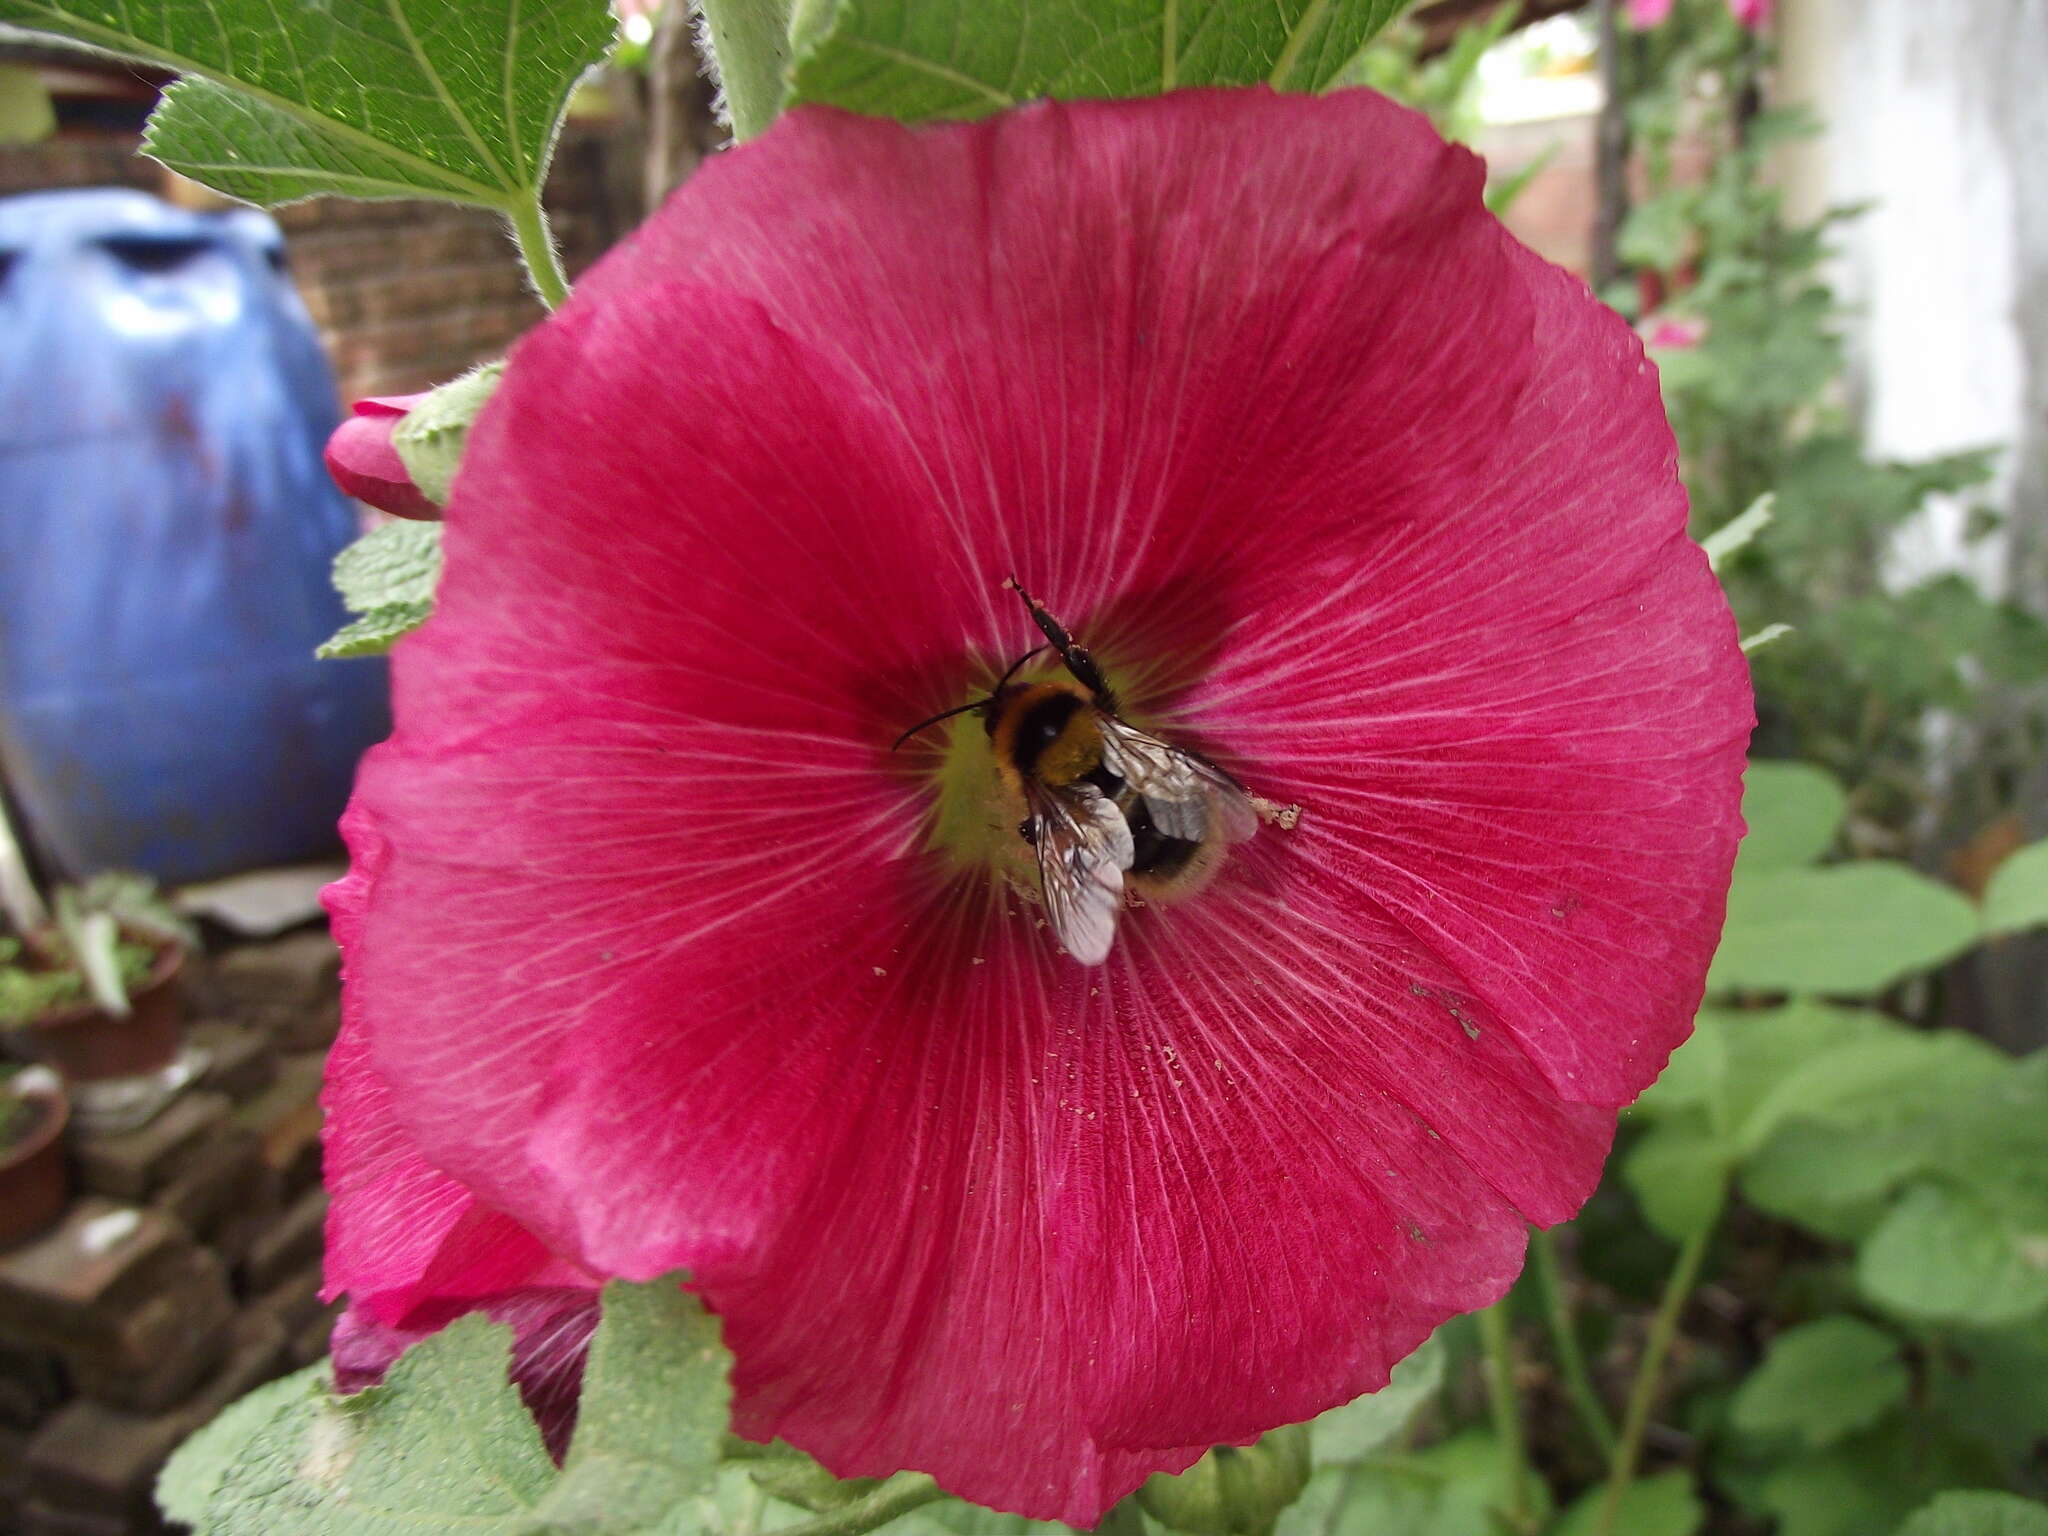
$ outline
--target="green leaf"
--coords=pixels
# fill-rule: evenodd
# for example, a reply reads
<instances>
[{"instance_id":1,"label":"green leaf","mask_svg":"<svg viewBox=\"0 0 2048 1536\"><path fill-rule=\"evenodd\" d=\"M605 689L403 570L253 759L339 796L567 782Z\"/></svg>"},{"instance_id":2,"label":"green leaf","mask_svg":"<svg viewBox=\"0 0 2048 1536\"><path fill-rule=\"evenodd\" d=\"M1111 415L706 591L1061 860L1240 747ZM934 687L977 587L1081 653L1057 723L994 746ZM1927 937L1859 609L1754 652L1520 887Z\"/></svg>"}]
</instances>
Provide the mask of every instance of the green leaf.
<instances>
[{"instance_id":1,"label":"green leaf","mask_svg":"<svg viewBox=\"0 0 2048 1536\"><path fill-rule=\"evenodd\" d=\"M1732 1151L1724 1139L1692 1118L1676 1118L1657 1124L1633 1146L1621 1170L1650 1224L1665 1237L1681 1242L1719 1219L1730 1179Z\"/></svg>"},{"instance_id":2,"label":"green leaf","mask_svg":"<svg viewBox=\"0 0 2048 1536\"><path fill-rule=\"evenodd\" d=\"M1978 935L1977 913L1962 896L1896 862L1861 861L1822 869L1768 868L1742 874L1731 887L1726 925L1709 974L1709 988L1861 996L1879 993L1897 981L1940 964L1970 947Z\"/></svg>"},{"instance_id":3,"label":"green leaf","mask_svg":"<svg viewBox=\"0 0 2048 1536\"><path fill-rule=\"evenodd\" d=\"M2048 1507L2009 1493L1989 1490L1966 1490L1943 1493L1912 1515L1898 1531L1896 1536L2048 1536Z\"/></svg>"},{"instance_id":4,"label":"green leaf","mask_svg":"<svg viewBox=\"0 0 2048 1536\"><path fill-rule=\"evenodd\" d=\"M1325 1413L1311 1422L1313 1455L1319 1465L1362 1460L1396 1439L1424 1402L1434 1397L1444 1383L1446 1352L1441 1335L1433 1335L1395 1367L1387 1386Z\"/></svg>"},{"instance_id":5,"label":"green leaf","mask_svg":"<svg viewBox=\"0 0 2048 1536\"><path fill-rule=\"evenodd\" d=\"M1504 1463L1497 1440L1484 1430L1467 1430L1423 1451L1403 1456L1385 1456L1356 1464L1319 1467L1299 1500L1280 1513L1274 1536L1470 1536L1499 1529L1495 1513L1505 1504ZM1543 1479L1529 1477L1524 1492L1539 1517L1547 1512L1549 1494Z\"/></svg>"},{"instance_id":6,"label":"green leaf","mask_svg":"<svg viewBox=\"0 0 2048 1536\"><path fill-rule=\"evenodd\" d=\"M1856 1272L1859 1287L1871 1301L1902 1317L1918 1321L1990 1327L2017 1322L2048 1311L2048 1234L2017 1238L1982 1201L1959 1191L1925 1182L1914 1186L1870 1235L1859 1252Z\"/></svg>"},{"instance_id":7,"label":"green leaf","mask_svg":"<svg viewBox=\"0 0 2048 1536\"><path fill-rule=\"evenodd\" d=\"M778 113L786 88L786 76L790 62L792 18L790 0L697 0L696 9L702 20L720 89L720 98L736 140L745 141L763 131Z\"/></svg>"},{"instance_id":8,"label":"green leaf","mask_svg":"<svg viewBox=\"0 0 2048 1536\"><path fill-rule=\"evenodd\" d=\"M441 526L438 522L395 520L377 527L340 552L334 560L332 579L348 608L360 616L324 643L315 653L326 660L382 654L430 617L442 565Z\"/></svg>"},{"instance_id":9,"label":"green leaf","mask_svg":"<svg viewBox=\"0 0 2048 1536\"><path fill-rule=\"evenodd\" d=\"M1810 864L1831 848L1846 812L1847 797L1836 779L1820 768L1801 762L1754 760L1746 768L1742 809L1749 828L1738 853L1737 868L1743 873Z\"/></svg>"},{"instance_id":10,"label":"green leaf","mask_svg":"<svg viewBox=\"0 0 2048 1536\"><path fill-rule=\"evenodd\" d=\"M171 88L151 120L144 148L174 169L232 196L270 205L326 193L358 197L438 197L511 211L531 204L544 178L564 106L575 82L610 46L614 26L605 0L467 0L338 0L278 6L267 0L0 0L0 20L163 64L189 77Z\"/></svg>"},{"instance_id":11,"label":"green leaf","mask_svg":"<svg viewBox=\"0 0 2048 1536\"><path fill-rule=\"evenodd\" d=\"M342 1399L327 1392L323 1367L306 1371L260 1390L234 1406L175 1454L159 1485L166 1512L193 1525L195 1536L401 1536L439 1529L488 1536L522 1536L556 1472L534 1424L508 1379L511 1330L470 1315L406 1352L381 1384Z\"/></svg>"},{"instance_id":12,"label":"green leaf","mask_svg":"<svg viewBox=\"0 0 2048 1536\"><path fill-rule=\"evenodd\" d=\"M1264 82L1304 91L1322 90L1401 7L1401 0L826 0L800 6L795 25L796 59L792 100L907 120L979 116L1040 97L1128 97L1193 85L1245 85Z\"/></svg>"},{"instance_id":13,"label":"green leaf","mask_svg":"<svg viewBox=\"0 0 2048 1536\"><path fill-rule=\"evenodd\" d=\"M1694 1536L1705 1521L1706 1510L1686 1472L1674 1471L1632 1480L1621 1496L1613 1530L1632 1536ZM1607 1486L1600 1483L1569 1505L1549 1536L1596 1536L1600 1510Z\"/></svg>"},{"instance_id":14,"label":"green leaf","mask_svg":"<svg viewBox=\"0 0 2048 1536\"><path fill-rule=\"evenodd\" d=\"M32 144L50 136L56 130L56 120L51 97L36 70L25 66L0 63L0 146Z\"/></svg>"},{"instance_id":15,"label":"green leaf","mask_svg":"<svg viewBox=\"0 0 2048 1536\"><path fill-rule=\"evenodd\" d=\"M450 499L470 427L499 384L505 367L502 361L484 364L433 390L401 418L393 430L392 441L411 481L430 501L445 506Z\"/></svg>"},{"instance_id":16,"label":"green leaf","mask_svg":"<svg viewBox=\"0 0 2048 1536\"><path fill-rule=\"evenodd\" d=\"M717 1321L673 1277L637 1285L614 1281L604 1288L602 1320L593 1341L574 1436L558 1482L538 1505L538 1523L549 1532L636 1530L652 1524L685 1500L711 1492L729 1419L729 1355L721 1343Z\"/></svg>"},{"instance_id":17,"label":"green leaf","mask_svg":"<svg viewBox=\"0 0 2048 1536\"><path fill-rule=\"evenodd\" d=\"M1730 1420L1738 1430L1759 1435L1792 1434L1817 1447L1830 1445L1875 1423L1906 1397L1910 1381L1897 1339L1853 1317L1835 1315L1791 1329L1775 1340L1763 1364L1741 1384L1731 1403Z\"/></svg>"},{"instance_id":18,"label":"green leaf","mask_svg":"<svg viewBox=\"0 0 2048 1536\"><path fill-rule=\"evenodd\" d=\"M1987 931L1994 934L2015 932L2048 923L2048 839L2018 850L1999 865L1985 891L1984 918Z\"/></svg>"}]
</instances>

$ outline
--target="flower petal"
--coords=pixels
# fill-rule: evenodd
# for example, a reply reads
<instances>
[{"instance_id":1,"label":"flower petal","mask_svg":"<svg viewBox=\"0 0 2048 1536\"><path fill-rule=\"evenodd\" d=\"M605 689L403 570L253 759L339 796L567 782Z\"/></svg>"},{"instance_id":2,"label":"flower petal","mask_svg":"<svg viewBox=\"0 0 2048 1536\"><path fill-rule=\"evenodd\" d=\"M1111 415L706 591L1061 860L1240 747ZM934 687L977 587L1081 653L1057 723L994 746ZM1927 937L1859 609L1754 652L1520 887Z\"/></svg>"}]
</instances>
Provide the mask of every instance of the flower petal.
<instances>
[{"instance_id":1,"label":"flower petal","mask_svg":"<svg viewBox=\"0 0 2048 1536\"><path fill-rule=\"evenodd\" d=\"M579 1266L641 1279L684 1266L728 1326L743 1432L786 1437L844 1476L918 1466L980 1503L1086 1524L1146 1475L1367 1391L1442 1318L1497 1298L1519 1267L1524 1221L1566 1217L1596 1182L1613 1118L1682 1037L1700 992L1732 855L1748 692L1728 612L1692 545L1653 379L1629 330L1483 214L1476 164L1382 99L1206 92L1144 102L1051 106L927 132L806 111L703 173L524 344L476 428L449 519L438 615L394 659L400 733L365 764L356 804L360 915L345 934L363 1036L362 1119ZM1128 914L1107 966L1085 970L1055 953L1031 905L927 848L931 748L886 745L1036 638L999 578L1014 569L1130 682L1131 704L1303 815L1244 844L1198 898ZM337 1200L372 1202L407 1175L373 1132L352 1157L382 1171Z\"/></svg>"}]
</instances>

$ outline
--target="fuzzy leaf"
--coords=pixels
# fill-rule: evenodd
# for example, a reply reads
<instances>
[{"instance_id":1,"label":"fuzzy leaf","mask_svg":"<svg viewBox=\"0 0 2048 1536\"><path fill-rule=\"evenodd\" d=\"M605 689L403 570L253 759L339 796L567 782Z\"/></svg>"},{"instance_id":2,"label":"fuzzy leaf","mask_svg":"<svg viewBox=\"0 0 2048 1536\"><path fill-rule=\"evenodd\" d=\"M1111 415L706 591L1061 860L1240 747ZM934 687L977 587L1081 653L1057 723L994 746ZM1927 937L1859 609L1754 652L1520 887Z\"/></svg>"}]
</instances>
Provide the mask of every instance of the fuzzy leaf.
<instances>
[{"instance_id":1,"label":"fuzzy leaf","mask_svg":"<svg viewBox=\"0 0 2048 1536\"><path fill-rule=\"evenodd\" d=\"M1909 1377L1897 1339L1853 1317L1837 1315L1791 1329L1776 1340L1762 1366L1745 1380L1731 1403L1731 1422L1742 1431L1755 1434L1794 1433L1813 1446L1826 1446L1875 1423L1907 1395Z\"/></svg>"},{"instance_id":2,"label":"fuzzy leaf","mask_svg":"<svg viewBox=\"0 0 2048 1536\"><path fill-rule=\"evenodd\" d=\"M1323 89L1401 7L1401 0L981 0L824 0L798 8L793 100L908 120L979 116L1040 97L1118 97L1154 94L1177 86L1270 84L1308 92Z\"/></svg>"},{"instance_id":3,"label":"fuzzy leaf","mask_svg":"<svg viewBox=\"0 0 2048 1536\"><path fill-rule=\"evenodd\" d=\"M171 88L151 120L144 148L173 168L228 195L272 205L324 193L360 197L437 197L503 209L529 204L543 180L569 90L609 47L614 29L605 0L555 0L540 6L513 0L339 0L279 7L268 0L0 0L0 20L163 64L189 77Z\"/></svg>"},{"instance_id":4,"label":"fuzzy leaf","mask_svg":"<svg viewBox=\"0 0 2048 1536\"><path fill-rule=\"evenodd\" d=\"M1709 988L1861 996L1876 994L1904 977L1932 968L1964 951L1978 938L1978 914L1963 897L1899 864L1872 860L1819 869L1771 868L1744 872L1731 887L1726 926L1708 978Z\"/></svg>"},{"instance_id":5,"label":"fuzzy leaf","mask_svg":"<svg viewBox=\"0 0 2048 1536\"><path fill-rule=\"evenodd\" d=\"M1986 930L1994 934L2015 932L2048 923L2048 839L2020 849L1998 866L1985 892L1984 915Z\"/></svg>"},{"instance_id":6,"label":"fuzzy leaf","mask_svg":"<svg viewBox=\"0 0 2048 1536\"><path fill-rule=\"evenodd\" d=\"M539 1505L539 1523L551 1532L638 1530L651 1525L684 1501L711 1492L729 1416L729 1356L721 1342L716 1320L672 1278L638 1285L612 1281L604 1290L602 1320L593 1342L575 1433L559 1482Z\"/></svg>"},{"instance_id":7,"label":"fuzzy leaf","mask_svg":"<svg viewBox=\"0 0 2048 1536\"><path fill-rule=\"evenodd\" d=\"M385 654L402 637L430 618L442 563L441 526L438 522L396 520L377 527L344 549L335 558L331 579L349 609L360 616L321 645L315 653L325 660Z\"/></svg>"},{"instance_id":8,"label":"fuzzy leaf","mask_svg":"<svg viewBox=\"0 0 2048 1536\"><path fill-rule=\"evenodd\" d=\"M505 365L500 361L484 364L431 391L398 422L392 433L392 443L414 485L431 501L445 506L451 498L454 480L472 423L496 390ZM433 523L413 525L437 529Z\"/></svg>"},{"instance_id":9,"label":"fuzzy leaf","mask_svg":"<svg viewBox=\"0 0 2048 1536\"><path fill-rule=\"evenodd\" d=\"M1898 1531L1896 1536L2048 1536L2048 1507L2013 1494L1988 1490L1961 1490L1940 1494L1930 1503L1914 1513Z\"/></svg>"},{"instance_id":10,"label":"fuzzy leaf","mask_svg":"<svg viewBox=\"0 0 2048 1536\"><path fill-rule=\"evenodd\" d=\"M556 1475L536 1427L509 1381L510 1331L477 1317L464 1317L402 1355L381 1385L342 1399L331 1395L321 1366L261 1389L232 1407L175 1454L159 1485L165 1512L192 1525L195 1536L262 1536L285 1530L297 1536L397 1536L442 1530L484 1536L518 1536L532 1528L533 1509Z\"/></svg>"}]
</instances>

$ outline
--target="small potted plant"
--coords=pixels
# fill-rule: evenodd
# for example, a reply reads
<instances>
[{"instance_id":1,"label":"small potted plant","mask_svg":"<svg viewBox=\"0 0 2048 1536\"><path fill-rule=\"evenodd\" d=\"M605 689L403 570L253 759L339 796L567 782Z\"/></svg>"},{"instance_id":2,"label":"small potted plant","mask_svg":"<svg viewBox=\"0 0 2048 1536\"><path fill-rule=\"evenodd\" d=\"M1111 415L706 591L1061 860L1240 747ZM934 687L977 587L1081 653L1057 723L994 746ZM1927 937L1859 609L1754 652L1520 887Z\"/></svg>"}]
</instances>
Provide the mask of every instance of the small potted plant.
<instances>
[{"instance_id":1,"label":"small potted plant","mask_svg":"<svg viewBox=\"0 0 2048 1536\"><path fill-rule=\"evenodd\" d=\"M183 1021L177 979L194 935L144 876L115 873L57 891L51 922L18 938L0 939L0 1027L22 1031L33 1056L54 1066L75 1086L163 1074L178 1057ZM87 1094L73 1094L83 1109Z\"/></svg>"},{"instance_id":2,"label":"small potted plant","mask_svg":"<svg viewBox=\"0 0 2048 1536\"><path fill-rule=\"evenodd\" d=\"M61 1079L47 1068L0 1064L0 1249L9 1248L42 1230L59 1216L69 1197L69 1178L61 1137L70 1110Z\"/></svg>"}]
</instances>

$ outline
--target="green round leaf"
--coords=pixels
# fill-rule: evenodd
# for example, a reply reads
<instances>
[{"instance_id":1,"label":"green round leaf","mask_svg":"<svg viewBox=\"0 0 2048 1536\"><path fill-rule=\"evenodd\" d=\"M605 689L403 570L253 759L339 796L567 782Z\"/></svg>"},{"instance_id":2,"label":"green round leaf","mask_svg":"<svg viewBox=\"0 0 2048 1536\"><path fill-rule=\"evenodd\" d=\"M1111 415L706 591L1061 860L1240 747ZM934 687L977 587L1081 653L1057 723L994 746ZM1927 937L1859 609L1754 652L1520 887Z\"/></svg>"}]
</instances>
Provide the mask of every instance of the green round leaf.
<instances>
[{"instance_id":1,"label":"green round leaf","mask_svg":"<svg viewBox=\"0 0 2048 1536\"><path fill-rule=\"evenodd\" d=\"M1694 1536L1705 1521L1706 1508L1694 1490L1688 1473L1675 1471L1634 1479L1622 1493L1612 1530L1632 1536ZM1567 1509L1549 1536L1596 1536L1607 1485L1600 1484L1587 1491Z\"/></svg>"},{"instance_id":2,"label":"green round leaf","mask_svg":"<svg viewBox=\"0 0 2048 1536\"><path fill-rule=\"evenodd\" d=\"M1747 871L1811 864L1832 847L1847 807L1846 795L1832 775L1806 762L1751 761L1746 769L1742 810L1749 829L1739 849L1737 869Z\"/></svg>"},{"instance_id":3,"label":"green round leaf","mask_svg":"<svg viewBox=\"0 0 2048 1536\"><path fill-rule=\"evenodd\" d=\"M1871 1301L1904 1318L1986 1327L2016 1322L2048 1310L2048 1241L2015 1237L1981 1201L1932 1183L1915 1185L1864 1242L1857 1261L1857 1284Z\"/></svg>"},{"instance_id":4,"label":"green round leaf","mask_svg":"<svg viewBox=\"0 0 2048 1536\"><path fill-rule=\"evenodd\" d=\"M1868 1324L1848 1316L1833 1316L1789 1330L1775 1341L1765 1361L1742 1385L1731 1403L1731 1421L1738 1430L1759 1435L1792 1434L1815 1446L1826 1446L1876 1422L1907 1395L1909 1377L1897 1339Z\"/></svg>"},{"instance_id":5,"label":"green round leaf","mask_svg":"<svg viewBox=\"0 0 2048 1536\"><path fill-rule=\"evenodd\" d=\"M1990 933L2007 933L2048 924L2048 839L2020 849L1998 866L1986 890L1984 904L1984 924Z\"/></svg>"},{"instance_id":6,"label":"green round leaf","mask_svg":"<svg viewBox=\"0 0 2048 1536\"><path fill-rule=\"evenodd\" d=\"M2048 1507L2006 1492L1983 1490L1965 1490L1939 1494L1933 1501L1914 1513L1898 1531L1896 1536L2048 1536Z\"/></svg>"},{"instance_id":7,"label":"green round leaf","mask_svg":"<svg viewBox=\"0 0 2048 1536\"><path fill-rule=\"evenodd\" d=\"M1743 873L1731 887L1726 927L1708 978L1709 989L1866 996L1877 994L1901 979L1940 964L1967 949L1978 937L1976 910L1959 894L1895 862L1862 861L1820 869L1776 868Z\"/></svg>"}]
</instances>

